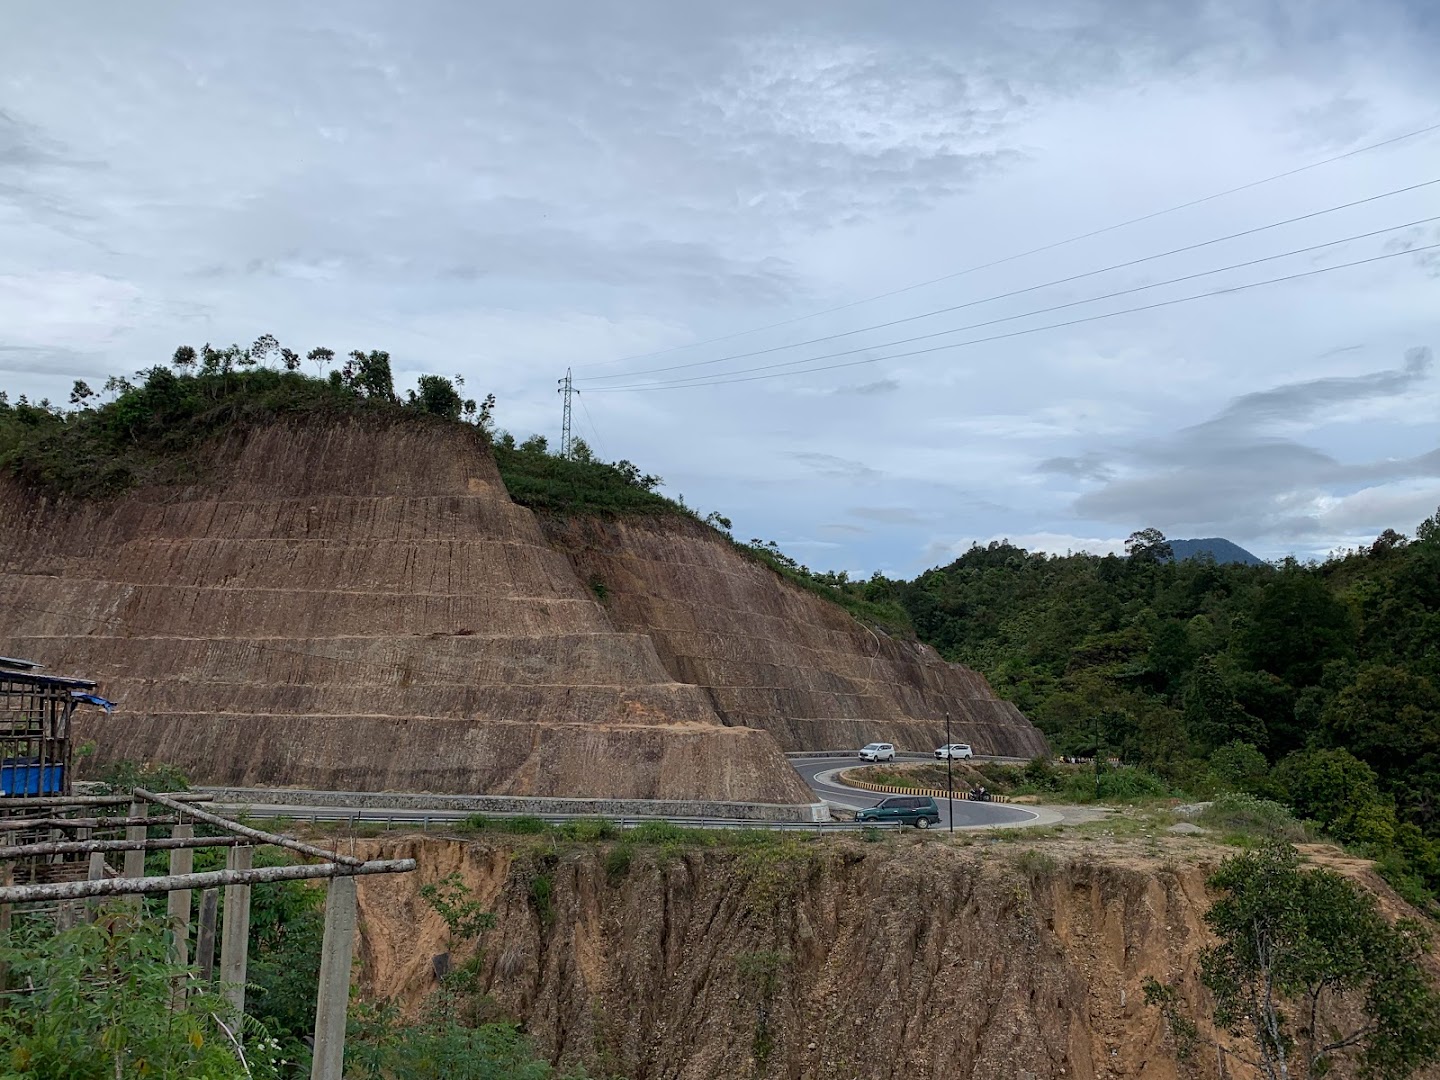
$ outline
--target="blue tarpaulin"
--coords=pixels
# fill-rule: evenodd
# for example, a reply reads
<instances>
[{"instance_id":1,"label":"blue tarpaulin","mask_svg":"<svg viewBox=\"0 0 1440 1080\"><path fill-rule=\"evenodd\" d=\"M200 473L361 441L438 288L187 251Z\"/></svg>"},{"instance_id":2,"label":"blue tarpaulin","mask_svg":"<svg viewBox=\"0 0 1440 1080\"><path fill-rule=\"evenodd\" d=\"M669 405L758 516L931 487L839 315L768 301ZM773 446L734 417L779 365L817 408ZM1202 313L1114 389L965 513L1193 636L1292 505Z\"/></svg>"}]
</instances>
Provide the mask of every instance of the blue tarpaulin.
<instances>
[{"instance_id":1,"label":"blue tarpaulin","mask_svg":"<svg viewBox=\"0 0 1440 1080\"><path fill-rule=\"evenodd\" d=\"M102 707L107 713L112 712L117 704L95 694L77 691L72 691L71 696L72 700Z\"/></svg>"}]
</instances>

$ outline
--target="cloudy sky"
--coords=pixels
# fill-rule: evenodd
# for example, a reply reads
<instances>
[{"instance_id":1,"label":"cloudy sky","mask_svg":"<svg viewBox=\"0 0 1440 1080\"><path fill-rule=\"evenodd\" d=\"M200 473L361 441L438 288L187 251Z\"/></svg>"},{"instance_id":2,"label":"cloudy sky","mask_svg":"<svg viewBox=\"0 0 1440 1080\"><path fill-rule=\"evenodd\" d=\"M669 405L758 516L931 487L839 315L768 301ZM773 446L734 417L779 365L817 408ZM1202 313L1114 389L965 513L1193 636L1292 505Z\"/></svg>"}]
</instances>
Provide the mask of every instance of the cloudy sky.
<instances>
[{"instance_id":1,"label":"cloudy sky","mask_svg":"<svg viewBox=\"0 0 1440 1080\"><path fill-rule=\"evenodd\" d=\"M606 459L631 458L694 506L730 515L738 536L772 539L813 567L910 574L993 537L1051 549L1113 550L1134 529L1153 525L1173 536L1224 535L1263 556L1313 555L1417 524L1440 504L1440 170L1440 129L1366 148L1440 123L1440 16L1427 0L953 2L589 0L566 3L66 3L8 0L0 36L0 386L63 400L73 378L98 380L167 359L177 344L247 342L268 331L292 347L387 348L403 384L422 372L464 373L469 394L496 393L500 425L520 434L558 432L557 376L575 368L577 429Z\"/></svg>"}]
</instances>

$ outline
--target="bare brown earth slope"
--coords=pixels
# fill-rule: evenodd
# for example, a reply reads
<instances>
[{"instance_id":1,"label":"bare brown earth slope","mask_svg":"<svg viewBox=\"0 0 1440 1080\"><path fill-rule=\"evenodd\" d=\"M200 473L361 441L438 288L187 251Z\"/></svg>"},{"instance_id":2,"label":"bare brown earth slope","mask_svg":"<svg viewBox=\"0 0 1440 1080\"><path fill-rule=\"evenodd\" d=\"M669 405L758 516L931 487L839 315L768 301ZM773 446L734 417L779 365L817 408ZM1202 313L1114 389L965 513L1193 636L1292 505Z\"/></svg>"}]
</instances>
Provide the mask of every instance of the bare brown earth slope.
<instances>
[{"instance_id":1,"label":"bare brown earth slope","mask_svg":"<svg viewBox=\"0 0 1440 1080\"><path fill-rule=\"evenodd\" d=\"M522 1023L552 1061L585 1062L593 1075L645 1080L1195 1080L1257 1076L1231 1055L1220 1065L1197 965L1208 938L1206 877L1231 849L1185 837L1114 843L1096 839L964 845L933 835L888 837L876 844L850 838L674 851L640 847L622 861L613 846L401 838L369 841L364 854L419 859L416 874L361 879L360 989L366 997L397 1000L413 1012L435 985L431 957L447 950L445 927L419 896L420 886L457 873L497 920L483 940L476 1002ZM1180 1016L1198 1024L1198 1038L1188 1055L1143 992L1148 978L1177 989ZM1314 857L1375 891L1388 917L1416 916L1364 863L1332 851ZM1351 1023L1326 994L1321 1020ZM548 881L546 907L536 907L534 881ZM1340 1063L1334 1080L1357 1076L1353 1063ZM475 951L473 943L456 949L456 964Z\"/></svg>"},{"instance_id":2,"label":"bare brown earth slope","mask_svg":"<svg viewBox=\"0 0 1440 1080\"><path fill-rule=\"evenodd\" d=\"M904 749L929 749L941 741L948 709L956 737L984 752L1029 756L1045 749L1042 735L972 671L943 662L930 648L863 627L843 611L744 557L719 534L687 518L546 520L511 502L486 445L468 428L420 419L372 417L260 426L213 448L205 483L140 488L109 502L51 504L0 475L0 654L31 657L56 670L97 678L124 707L113 721L89 721L100 764L117 758L171 762L205 782L346 789L806 803L812 798L780 750L835 749L886 738Z\"/></svg>"},{"instance_id":3,"label":"bare brown earth slope","mask_svg":"<svg viewBox=\"0 0 1440 1080\"><path fill-rule=\"evenodd\" d=\"M673 679L643 631L617 630L563 555L549 547L530 511L511 503L485 444L460 426L372 419L262 427L218 447L207 485L137 490L110 502L54 507L0 477L0 651L98 679L122 707L113 720L90 721L81 734L96 738L99 758L173 762L201 781L328 788L810 803L813 799L768 732L723 724L705 691Z\"/></svg>"},{"instance_id":4,"label":"bare brown earth slope","mask_svg":"<svg viewBox=\"0 0 1440 1080\"><path fill-rule=\"evenodd\" d=\"M603 582L606 606L617 628L649 634L672 677L706 688L725 722L769 730L786 750L857 747L873 740L891 741L903 750L929 751L945 740L945 712L951 712L954 740L971 742L978 753L1031 757L1046 751L1044 736L1011 703L998 699L981 674L943 660L931 647L861 625L843 609L783 579L771 569L747 558L712 530L690 519L576 520L544 519L544 527L556 546L569 553L582 580Z\"/></svg>"}]
</instances>

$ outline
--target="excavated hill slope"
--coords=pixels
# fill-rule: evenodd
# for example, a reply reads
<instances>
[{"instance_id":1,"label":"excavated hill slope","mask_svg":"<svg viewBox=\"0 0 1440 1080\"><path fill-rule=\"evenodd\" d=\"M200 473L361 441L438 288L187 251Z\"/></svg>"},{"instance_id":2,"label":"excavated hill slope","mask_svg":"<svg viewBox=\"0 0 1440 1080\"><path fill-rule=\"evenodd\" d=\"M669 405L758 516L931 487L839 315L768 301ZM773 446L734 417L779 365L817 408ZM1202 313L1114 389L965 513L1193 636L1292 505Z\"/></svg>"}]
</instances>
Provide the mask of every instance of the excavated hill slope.
<instances>
[{"instance_id":1,"label":"excavated hill slope","mask_svg":"<svg viewBox=\"0 0 1440 1080\"><path fill-rule=\"evenodd\" d=\"M673 678L706 688L725 722L769 730L787 750L859 746L874 740L892 741L901 749L927 751L945 742L944 713L951 712L954 740L971 742L978 753L1031 757L1046 752L1044 736L1010 703L997 698L981 674L947 662L925 644L894 638L861 625L840 607L796 586L744 556L709 529L689 519L563 520L547 518L542 522L554 545L570 554L582 580L604 583L607 608L616 627L649 635Z\"/></svg>"},{"instance_id":2,"label":"excavated hill slope","mask_svg":"<svg viewBox=\"0 0 1440 1080\"><path fill-rule=\"evenodd\" d=\"M206 485L136 490L110 502L54 506L1 477L0 654L24 656L99 680L123 708L114 720L91 721L81 734L96 738L100 762L121 758L175 763L201 781L242 784L631 798L687 798L808 804L812 797L766 731L724 725L704 690L672 679L645 633L616 629L562 554L549 547L531 513L510 501L488 450L473 432L454 425L374 418L263 426L218 445Z\"/></svg>"},{"instance_id":3,"label":"excavated hill slope","mask_svg":"<svg viewBox=\"0 0 1440 1080\"><path fill-rule=\"evenodd\" d=\"M416 874L360 879L361 939L357 979L364 997L395 1000L413 1012L435 985L431 957L447 950L445 927L419 896L421 886L456 873L497 919L483 939L477 995L497 1014L520 1021L551 1060L587 1063L593 1074L643 1080L1162 1080L1249 1079L1258 1075L1228 1054L1221 1069L1198 970L1200 950L1211 942L1202 917L1211 903L1204 880L1230 849L1177 837L1134 844L1073 841L967 847L933 835L864 843L857 838L675 851L639 848L625 861L599 845L546 846L411 837L369 841L365 856L418 858ZM1182 1016L1199 1025L1194 1051L1185 1054L1143 992L1148 978L1176 987ZM1313 856L1375 891L1388 918L1416 916L1365 864L1332 851ZM1354 1023L1326 995L1320 1019ZM548 879L547 909L537 910L533 882ZM1333 1080L1357 1076L1353 1063L1341 1062ZM457 965L475 950L473 942L453 958Z\"/></svg>"}]
</instances>

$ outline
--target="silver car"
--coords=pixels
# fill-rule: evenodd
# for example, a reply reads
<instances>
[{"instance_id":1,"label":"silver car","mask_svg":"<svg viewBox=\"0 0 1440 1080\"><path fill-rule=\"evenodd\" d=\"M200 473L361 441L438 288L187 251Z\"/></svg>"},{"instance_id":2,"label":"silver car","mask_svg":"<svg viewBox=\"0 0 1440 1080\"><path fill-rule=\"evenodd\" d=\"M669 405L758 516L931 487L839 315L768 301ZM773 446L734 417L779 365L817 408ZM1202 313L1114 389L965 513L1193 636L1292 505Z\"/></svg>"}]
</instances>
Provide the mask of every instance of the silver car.
<instances>
[{"instance_id":1,"label":"silver car","mask_svg":"<svg viewBox=\"0 0 1440 1080\"><path fill-rule=\"evenodd\" d=\"M859 751L858 756L861 760L873 762L887 761L894 762L896 754L893 744L876 742L868 744Z\"/></svg>"}]
</instances>

